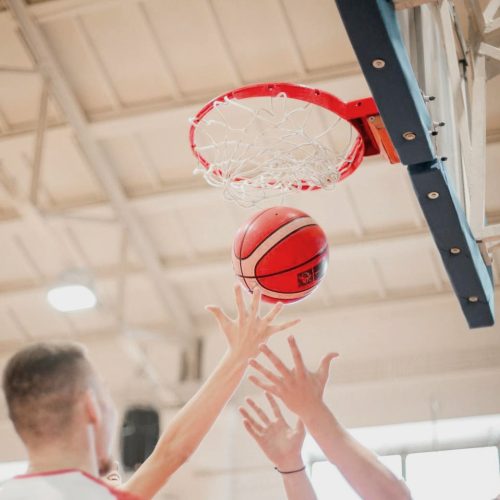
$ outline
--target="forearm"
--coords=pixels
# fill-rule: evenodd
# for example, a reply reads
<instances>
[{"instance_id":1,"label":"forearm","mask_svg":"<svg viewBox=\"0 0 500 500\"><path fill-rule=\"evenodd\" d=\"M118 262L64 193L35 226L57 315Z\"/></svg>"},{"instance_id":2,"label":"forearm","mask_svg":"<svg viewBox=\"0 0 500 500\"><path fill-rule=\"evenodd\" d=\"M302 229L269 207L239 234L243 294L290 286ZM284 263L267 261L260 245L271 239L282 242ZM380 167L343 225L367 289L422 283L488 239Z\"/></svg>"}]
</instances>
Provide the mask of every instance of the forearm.
<instances>
[{"instance_id":1,"label":"forearm","mask_svg":"<svg viewBox=\"0 0 500 500\"><path fill-rule=\"evenodd\" d=\"M287 497L288 500L317 500L317 498L311 483L305 471L289 474L282 474L282 478Z\"/></svg>"},{"instance_id":2,"label":"forearm","mask_svg":"<svg viewBox=\"0 0 500 500\"><path fill-rule=\"evenodd\" d=\"M228 351L214 371L199 390L168 424L152 454L148 459L127 483L125 489L139 495L144 498L151 498L164 484L173 473L191 456L211 427L241 381L247 365L246 359L231 354Z\"/></svg>"},{"instance_id":3,"label":"forearm","mask_svg":"<svg viewBox=\"0 0 500 500\"><path fill-rule=\"evenodd\" d=\"M359 443L345 430L326 406L322 403L301 416L310 433L324 452L329 461L335 465L353 488L363 498L370 500L406 500L410 498L410 494L404 483L396 478L377 458L374 454Z\"/></svg>"},{"instance_id":4,"label":"forearm","mask_svg":"<svg viewBox=\"0 0 500 500\"><path fill-rule=\"evenodd\" d=\"M228 351L214 371L188 403L181 409L170 423L161 437L157 446L157 452L167 456L174 452L189 456L194 452L203 438L210 429L220 413L234 393L242 378L247 366L246 359L232 355Z\"/></svg>"}]
</instances>

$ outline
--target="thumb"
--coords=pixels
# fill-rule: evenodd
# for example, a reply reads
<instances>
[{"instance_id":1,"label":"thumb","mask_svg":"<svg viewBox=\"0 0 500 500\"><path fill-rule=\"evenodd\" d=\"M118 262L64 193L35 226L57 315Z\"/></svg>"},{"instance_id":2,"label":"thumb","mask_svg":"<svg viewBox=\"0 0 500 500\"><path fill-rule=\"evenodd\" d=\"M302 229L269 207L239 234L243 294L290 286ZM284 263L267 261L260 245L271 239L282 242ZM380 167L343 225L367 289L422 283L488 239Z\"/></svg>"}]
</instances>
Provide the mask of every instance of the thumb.
<instances>
[{"instance_id":1,"label":"thumb","mask_svg":"<svg viewBox=\"0 0 500 500\"><path fill-rule=\"evenodd\" d=\"M114 461L111 466L109 471L106 476L106 480L110 483L115 484L119 484L121 483L120 468L118 461Z\"/></svg>"},{"instance_id":2,"label":"thumb","mask_svg":"<svg viewBox=\"0 0 500 500\"><path fill-rule=\"evenodd\" d=\"M318 372L317 372L321 382L324 384L328 380L330 366L332 361L340 355L337 353L328 353L322 360L319 367Z\"/></svg>"},{"instance_id":3,"label":"thumb","mask_svg":"<svg viewBox=\"0 0 500 500\"><path fill-rule=\"evenodd\" d=\"M303 421L300 419L298 419L296 425L295 429L298 434L301 435L305 435L305 427Z\"/></svg>"}]
</instances>

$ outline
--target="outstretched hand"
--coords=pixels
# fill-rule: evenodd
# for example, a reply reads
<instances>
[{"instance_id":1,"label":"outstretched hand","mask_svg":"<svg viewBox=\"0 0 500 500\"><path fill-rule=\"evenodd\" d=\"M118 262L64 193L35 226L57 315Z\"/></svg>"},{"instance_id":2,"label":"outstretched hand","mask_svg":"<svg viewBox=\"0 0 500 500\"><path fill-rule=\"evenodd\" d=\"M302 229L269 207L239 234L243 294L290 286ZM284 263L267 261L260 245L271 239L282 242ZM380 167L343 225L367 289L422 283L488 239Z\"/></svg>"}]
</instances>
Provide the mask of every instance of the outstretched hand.
<instances>
[{"instance_id":1,"label":"outstretched hand","mask_svg":"<svg viewBox=\"0 0 500 500\"><path fill-rule=\"evenodd\" d=\"M299 323L301 319L297 319L278 324L273 324L283 307L283 303L277 303L267 314L262 317L260 315L261 292L259 288L254 288L250 307L247 308L244 301L241 286L237 283L234 287L237 310L237 318L233 320L218 306L207 306L206 309L212 313L217 321L228 342L231 353L246 359L257 355L259 346L267 341L271 335L289 328Z\"/></svg>"},{"instance_id":2,"label":"outstretched hand","mask_svg":"<svg viewBox=\"0 0 500 500\"><path fill-rule=\"evenodd\" d=\"M329 353L323 358L317 371L310 371L306 368L294 337L290 336L288 340L294 362L294 367L289 369L274 352L265 345L260 345L260 350L277 370L279 374L267 369L255 359L250 360L250 365L263 375L264 381L254 376L249 377L250 381L260 388L280 398L290 410L297 414L302 419L321 405L325 386L329 376L329 369L331 362L339 355L335 353Z\"/></svg>"},{"instance_id":3,"label":"outstretched hand","mask_svg":"<svg viewBox=\"0 0 500 500\"><path fill-rule=\"evenodd\" d=\"M251 375L250 380L257 386L282 399L289 409L298 415L307 427L311 435L321 448L328 460L335 465L359 496L368 500L407 500L412 496L404 482L400 481L378 460L376 456L350 436L323 402L323 394L329 374L331 361L339 355L331 352L325 356L316 371L309 371L304 364L301 354L293 337L288 339L294 362L294 366L290 369L266 346L261 346L260 350L268 359L278 373L269 370L253 359L249 363L263 376L264 380ZM308 498L302 491L299 496L293 497L296 488L290 487L289 498ZM314 492L309 488L309 498L314 499Z\"/></svg>"},{"instance_id":4,"label":"outstretched hand","mask_svg":"<svg viewBox=\"0 0 500 500\"><path fill-rule=\"evenodd\" d=\"M303 465L301 455L301 451L305 436L305 429L302 421L298 420L297 425L293 428L288 425L282 414L278 404L271 394L265 393L271 407L274 417L272 420L261 407L250 398L246 399L247 404L253 411L256 417L252 416L246 408L240 406L239 410L243 418L244 425L249 434L253 437L262 450L269 459L280 471L285 472L300 469Z\"/></svg>"}]
</instances>

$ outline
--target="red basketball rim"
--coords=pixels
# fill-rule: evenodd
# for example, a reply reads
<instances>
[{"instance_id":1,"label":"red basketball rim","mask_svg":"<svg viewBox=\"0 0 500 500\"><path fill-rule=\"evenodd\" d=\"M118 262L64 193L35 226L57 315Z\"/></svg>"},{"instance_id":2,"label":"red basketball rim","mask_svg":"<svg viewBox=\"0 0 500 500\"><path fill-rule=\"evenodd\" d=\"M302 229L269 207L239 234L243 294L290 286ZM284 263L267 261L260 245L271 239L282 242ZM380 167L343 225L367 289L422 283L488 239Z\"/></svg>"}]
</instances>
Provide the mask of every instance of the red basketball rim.
<instances>
[{"instance_id":1,"label":"red basketball rim","mask_svg":"<svg viewBox=\"0 0 500 500\"><path fill-rule=\"evenodd\" d=\"M237 88L219 96L207 103L196 115L192 121L189 134L190 145L194 155L202 166L208 170L210 166L209 161L197 150L196 141L196 132L197 126L209 112L213 110L215 105L233 99L239 100L260 97L275 97L283 93L289 98L313 104L321 107L330 111L351 124L359 134L343 162L338 166L339 180L343 180L352 174L359 166L363 160L364 156L379 154L380 150L368 123L368 117L379 115L377 107L373 98L367 98L346 102L327 92L322 90L300 85L288 83L259 83ZM320 187L309 185L308 181L304 179L302 189L316 189Z\"/></svg>"}]
</instances>

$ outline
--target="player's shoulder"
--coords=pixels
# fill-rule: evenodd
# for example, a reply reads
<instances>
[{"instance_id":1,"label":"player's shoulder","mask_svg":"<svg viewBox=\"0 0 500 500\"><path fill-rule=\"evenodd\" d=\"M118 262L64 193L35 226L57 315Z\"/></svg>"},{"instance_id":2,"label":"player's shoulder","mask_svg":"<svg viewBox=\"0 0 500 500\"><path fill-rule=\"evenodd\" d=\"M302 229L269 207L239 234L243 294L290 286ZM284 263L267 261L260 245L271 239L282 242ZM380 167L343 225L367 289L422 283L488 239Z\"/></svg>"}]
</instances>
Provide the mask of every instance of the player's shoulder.
<instances>
[{"instance_id":1,"label":"player's shoulder","mask_svg":"<svg viewBox=\"0 0 500 500\"><path fill-rule=\"evenodd\" d=\"M8 480L0 486L0 500L31 500L35 498L39 500L87 500L91 498L95 500L139 500L136 496L110 486L98 478L84 472L76 470L64 470L38 474L29 474Z\"/></svg>"}]
</instances>

